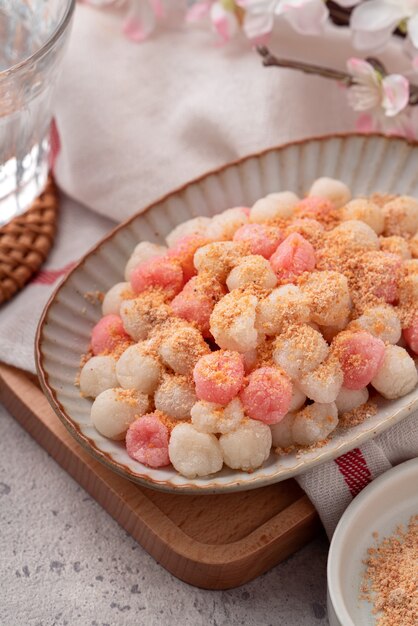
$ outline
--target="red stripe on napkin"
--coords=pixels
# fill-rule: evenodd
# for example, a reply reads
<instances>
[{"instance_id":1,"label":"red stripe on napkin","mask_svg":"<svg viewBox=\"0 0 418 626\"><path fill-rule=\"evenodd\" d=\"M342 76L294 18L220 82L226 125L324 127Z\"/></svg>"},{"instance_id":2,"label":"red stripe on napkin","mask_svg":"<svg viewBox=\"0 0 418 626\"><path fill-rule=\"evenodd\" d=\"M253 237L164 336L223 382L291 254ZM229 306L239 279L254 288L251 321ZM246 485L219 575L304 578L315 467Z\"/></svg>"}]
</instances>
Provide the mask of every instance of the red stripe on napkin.
<instances>
[{"instance_id":1,"label":"red stripe on napkin","mask_svg":"<svg viewBox=\"0 0 418 626\"><path fill-rule=\"evenodd\" d=\"M335 462L344 478L352 496L355 497L371 480L371 474L366 461L360 449L356 448L336 459Z\"/></svg>"},{"instance_id":2,"label":"red stripe on napkin","mask_svg":"<svg viewBox=\"0 0 418 626\"><path fill-rule=\"evenodd\" d=\"M35 275L31 282L33 284L51 285L52 284L61 277L68 273L74 266L76 262L71 262L64 267L60 269L54 270L42 270Z\"/></svg>"}]
</instances>

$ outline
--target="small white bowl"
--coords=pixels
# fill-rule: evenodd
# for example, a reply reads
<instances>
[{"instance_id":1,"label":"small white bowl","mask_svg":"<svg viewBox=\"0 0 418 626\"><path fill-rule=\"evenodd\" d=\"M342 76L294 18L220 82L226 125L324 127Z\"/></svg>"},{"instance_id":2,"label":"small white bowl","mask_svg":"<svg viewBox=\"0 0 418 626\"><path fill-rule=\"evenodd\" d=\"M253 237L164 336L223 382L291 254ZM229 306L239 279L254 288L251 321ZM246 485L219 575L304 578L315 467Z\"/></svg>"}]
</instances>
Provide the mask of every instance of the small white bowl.
<instances>
[{"instance_id":1,"label":"small white bowl","mask_svg":"<svg viewBox=\"0 0 418 626\"><path fill-rule=\"evenodd\" d=\"M399 524L407 524L411 516L418 514L418 459L412 459L386 472L365 488L350 504L341 518L332 539L328 559L327 573L328 585L328 614L330 626L373 626L375 622L371 604L364 600L360 600L360 588L365 568L363 561L367 555L367 549L376 543L371 533L377 532L380 539L393 533Z\"/></svg>"}]
</instances>

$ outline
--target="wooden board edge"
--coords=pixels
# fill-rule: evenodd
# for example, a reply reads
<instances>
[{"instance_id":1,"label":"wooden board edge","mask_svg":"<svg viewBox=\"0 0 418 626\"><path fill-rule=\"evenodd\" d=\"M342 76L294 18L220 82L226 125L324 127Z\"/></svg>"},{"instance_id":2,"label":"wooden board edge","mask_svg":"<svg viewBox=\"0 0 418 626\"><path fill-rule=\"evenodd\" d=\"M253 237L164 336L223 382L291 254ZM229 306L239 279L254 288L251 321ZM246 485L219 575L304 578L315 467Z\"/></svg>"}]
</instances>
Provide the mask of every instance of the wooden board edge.
<instances>
[{"instance_id":1,"label":"wooden board edge","mask_svg":"<svg viewBox=\"0 0 418 626\"><path fill-rule=\"evenodd\" d=\"M228 544L208 546L189 537L160 511L146 496L146 490L117 475L90 456L71 436L55 415L44 395L25 372L0 363L0 399L15 418L55 460L62 467L128 532L160 563L175 576L195 586L211 589L225 589L239 586L263 573L300 548L313 538L320 528L317 513L307 497L303 496L284 511L271 519L242 540ZM158 516L158 533L153 529Z\"/></svg>"}]
</instances>

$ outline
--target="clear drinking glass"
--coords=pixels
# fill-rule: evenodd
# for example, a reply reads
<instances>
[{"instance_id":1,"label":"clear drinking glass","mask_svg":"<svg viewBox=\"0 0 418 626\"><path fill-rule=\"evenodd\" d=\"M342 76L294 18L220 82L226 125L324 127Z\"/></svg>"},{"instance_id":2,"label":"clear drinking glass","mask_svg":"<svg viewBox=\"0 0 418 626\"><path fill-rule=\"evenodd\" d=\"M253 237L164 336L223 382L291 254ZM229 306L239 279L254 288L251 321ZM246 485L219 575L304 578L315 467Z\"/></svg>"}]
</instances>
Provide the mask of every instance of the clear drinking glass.
<instances>
[{"instance_id":1,"label":"clear drinking glass","mask_svg":"<svg viewBox=\"0 0 418 626\"><path fill-rule=\"evenodd\" d=\"M50 155L50 130L52 115L51 103L53 92L70 29L71 20L76 0L0 0L0 226L25 211L44 188L48 175Z\"/></svg>"}]
</instances>

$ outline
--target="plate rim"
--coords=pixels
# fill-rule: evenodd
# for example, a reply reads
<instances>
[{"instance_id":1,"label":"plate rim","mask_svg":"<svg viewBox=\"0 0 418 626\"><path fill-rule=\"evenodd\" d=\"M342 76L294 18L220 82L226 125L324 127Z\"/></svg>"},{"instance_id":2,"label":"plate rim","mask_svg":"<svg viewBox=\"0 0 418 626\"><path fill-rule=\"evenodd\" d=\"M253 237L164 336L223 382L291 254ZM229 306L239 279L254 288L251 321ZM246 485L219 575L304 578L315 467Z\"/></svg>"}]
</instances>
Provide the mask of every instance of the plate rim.
<instances>
[{"instance_id":1,"label":"plate rim","mask_svg":"<svg viewBox=\"0 0 418 626\"><path fill-rule=\"evenodd\" d=\"M230 483L223 485L218 484L198 485L194 483L174 484L166 480L157 480L148 475L133 471L128 467L113 459L109 453L99 449L89 437L80 431L78 426L66 411L56 395L55 389L49 382L49 377L43 363L42 345L44 328L48 323L48 314L56 298L71 277L91 255L136 219L173 196L180 194L190 186L197 184L213 175L221 174L225 170L236 165L240 165L254 158L258 159L271 152L278 152L290 147L316 142L325 142L335 139L344 139L357 138L367 140L379 137L389 143L399 142L414 148L418 148L418 141L396 136L388 136L381 133L372 133L346 132L344 133L333 133L309 137L272 146L236 159L210 170L166 193L129 217L113 228L84 254L80 258L54 289L45 305L37 325L34 348L36 371L43 392L56 415L75 439L86 451L112 471L144 487L171 493L198 494L210 494L249 490L265 486L291 478L301 473L301 469L305 464L302 454L301 460L278 479L276 475L258 476L244 482L232 479ZM383 423L364 431L349 441L343 442L335 449L324 447L324 452L316 457L314 463L308 470L327 461L334 459L394 425L416 409L418 405L418 395L408 406L402 407ZM209 480L216 477L215 473Z\"/></svg>"}]
</instances>

